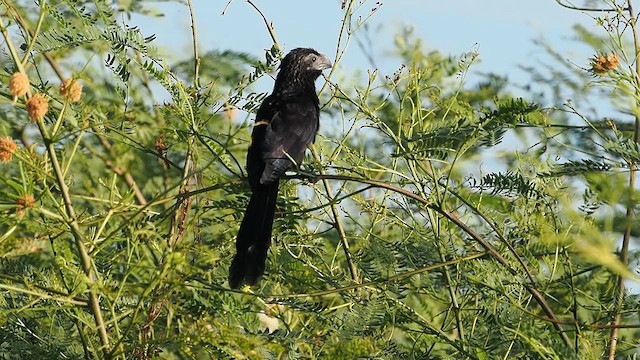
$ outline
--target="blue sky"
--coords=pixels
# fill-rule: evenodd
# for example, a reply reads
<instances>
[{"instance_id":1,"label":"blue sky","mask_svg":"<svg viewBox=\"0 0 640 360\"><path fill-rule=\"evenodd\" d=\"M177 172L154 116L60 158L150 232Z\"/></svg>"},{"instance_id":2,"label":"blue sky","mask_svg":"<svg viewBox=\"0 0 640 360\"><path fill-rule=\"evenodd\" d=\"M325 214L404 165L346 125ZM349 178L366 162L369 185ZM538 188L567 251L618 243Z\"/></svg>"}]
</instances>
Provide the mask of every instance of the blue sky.
<instances>
[{"instance_id":1,"label":"blue sky","mask_svg":"<svg viewBox=\"0 0 640 360\"><path fill-rule=\"evenodd\" d=\"M534 65L545 57L533 43L534 39L543 38L558 49L566 49L567 57L579 64L585 64L590 54L573 39L572 26L578 22L591 29L597 29L595 22L587 14L562 8L554 0L532 1L498 0L464 0L446 1L424 0L386 0L368 22L374 42L377 67L385 74L393 72L400 64L388 54L393 50L393 38L404 25L410 25L429 48L454 56L462 55L478 44L481 62L472 68L472 73L491 72L507 76L517 82L526 82L526 75L518 69L517 65ZM273 24L280 42L286 50L299 46L312 47L331 56L334 52L343 15L339 0L253 0ZM230 49L262 56L264 49L271 47L271 39L259 14L244 0L233 0L222 15L228 0L194 0L200 52L209 49ZM167 51L167 55L182 54L186 57L191 53L189 15L186 5L157 3L156 8L165 14L164 18L134 18L133 22L141 26L143 33L157 35L157 44L173 51ZM339 69L344 73L373 69L353 40ZM356 14L364 17L376 5L376 1L367 1Z\"/></svg>"}]
</instances>

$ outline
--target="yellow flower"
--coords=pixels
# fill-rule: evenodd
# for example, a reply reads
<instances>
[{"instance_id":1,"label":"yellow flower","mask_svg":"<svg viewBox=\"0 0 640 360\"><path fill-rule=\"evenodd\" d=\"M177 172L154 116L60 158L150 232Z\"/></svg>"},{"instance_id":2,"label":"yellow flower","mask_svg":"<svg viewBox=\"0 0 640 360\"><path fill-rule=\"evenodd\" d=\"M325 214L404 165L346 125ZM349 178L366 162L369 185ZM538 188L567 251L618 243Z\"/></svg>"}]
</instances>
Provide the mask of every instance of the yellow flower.
<instances>
[{"instance_id":1,"label":"yellow flower","mask_svg":"<svg viewBox=\"0 0 640 360\"><path fill-rule=\"evenodd\" d=\"M19 97L24 95L28 92L29 86L29 80L26 74L19 72L15 72L10 78L9 87L11 94L15 97Z\"/></svg>"},{"instance_id":2,"label":"yellow flower","mask_svg":"<svg viewBox=\"0 0 640 360\"><path fill-rule=\"evenodd\" d=\"M31 119L35 121L35 120L40 119L44 117L48 110L48 101L46 97L41 94L36 94L30 98L27 102L27 111Z\"/></svg>"},{"instance_id":3,"label":"yellow flower","mask_svg":"<svg viewBox=\"0 0 640 360\"><path fill-rule=\"evenodd\" d=\"M9 162L12 158L14 152L17 147L17 146L13 140L9 137L4 137L6 138L0 138L0 162L5 163Z\"/></svg>"},{"instance_id":4,"label":"yellow flower","mask_svg":"<svg viewBox=\"0 0 640 360\"><path fill-rule=\"evenodd\" d=\"M67 99L72 102L77 102L80 100L82 93L82 86L77 80L73 79L67 79L61 83L60 88L60 94Z\"/></svg>"},{"instance_id":5,"label":"yellow flower","mask_svg":"<svg viewBox=\"0 0 640 360\"><path fill-rule=\"evenodd\" d=\"M619 63L619 59L617 54L613 53L609 53L606 57L602 55L595 56L591 61L591 72L598 76L602 76L614 69L618 67Z\"/></svg>"}]
</instances>

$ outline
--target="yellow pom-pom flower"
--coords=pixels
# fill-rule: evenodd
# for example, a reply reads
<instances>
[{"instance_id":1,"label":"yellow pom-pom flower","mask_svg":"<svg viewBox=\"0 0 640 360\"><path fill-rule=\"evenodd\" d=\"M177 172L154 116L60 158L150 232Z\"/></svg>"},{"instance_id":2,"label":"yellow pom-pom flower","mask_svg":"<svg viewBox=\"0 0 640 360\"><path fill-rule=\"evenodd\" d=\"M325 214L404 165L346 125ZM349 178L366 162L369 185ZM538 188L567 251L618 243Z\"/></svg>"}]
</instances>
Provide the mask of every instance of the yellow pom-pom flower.
<instances>
[{"instance_id":1,"label":"yellow pom-pom flower","mask_svg":"<svg viewBox=\"0 0 640 360\"><path fill-rule=\"evenodd\" d=\"M28 92L29 86L29 80L26 74L21 72L16 72L10 77L9 88L12 95L16 97L24 96Z\"/></svg>"},{"instance_id":2,"label":"yellow pom-pom flower","mask_svg":"<svg viewBox=\"0 0 640 360\"><path fill-rule=\"evenodd\" d=\"M0 138L0 162L5 163L9 162L12 158L13 154L17 147L16 143L9 137L4 137L6 138Z\"/></svg>"},{"instance_id":3,"label":"yellow pom-pom flower","mask_svg":"<svg viewBox=\"0 0 640 360\"><path fill-rule=\"evenodd\" d=\"M61 83L60 88L60 94L71 102L77 102L80 100L82 93L82 86L77 80L73 79L67 79Z\"/></svg>"},{"instance_id":4,"label":"yellow pom-pom flower","mask_svg":"<svg viewBox=\"0 0 640 360\"><path fill-rule=\"evenodd\" d=\"M613 70L618 67L619 63L619 59L617 54L613 53L609 53L607 56L601 55L594 56L591 60L591 67L590 71L594 74L600 76L606 75L609 71Z\"/></svg>"},{"instance_id":5,"label":"yellow pom-pom flower","mask_svg":"<svg viewBox=\"0 0 640 360\"><path fill-rule=\"evenodd\" d=\"M44 95L40 94L36 94L30 98L27 102L27 111L31 120L35 121L44 117L48 110L48 100Z\"/></svg>"}]
</instances>

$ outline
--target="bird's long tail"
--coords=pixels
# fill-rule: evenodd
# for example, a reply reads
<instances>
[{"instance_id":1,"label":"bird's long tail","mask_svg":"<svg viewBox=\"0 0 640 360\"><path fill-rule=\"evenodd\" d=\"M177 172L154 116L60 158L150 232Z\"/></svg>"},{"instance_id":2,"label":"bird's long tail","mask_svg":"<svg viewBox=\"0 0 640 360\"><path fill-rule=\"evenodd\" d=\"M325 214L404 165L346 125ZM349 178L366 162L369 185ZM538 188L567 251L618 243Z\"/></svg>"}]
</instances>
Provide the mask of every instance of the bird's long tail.
<instances>
[{"instance_id":1,"label":"bird's long tail","mask_svg":"<svg viewBox=\"0 0 640 360\"><path fill-rule=\"evenodd\" d=\"M237 236L236 245L236 253L229 271L229 284L231 288L238 288L244 283L253 286L264 272L268 248L270 244L279 183L277 180L269 184L256 186L253 191Z\"/></svg>"}]
</instances>

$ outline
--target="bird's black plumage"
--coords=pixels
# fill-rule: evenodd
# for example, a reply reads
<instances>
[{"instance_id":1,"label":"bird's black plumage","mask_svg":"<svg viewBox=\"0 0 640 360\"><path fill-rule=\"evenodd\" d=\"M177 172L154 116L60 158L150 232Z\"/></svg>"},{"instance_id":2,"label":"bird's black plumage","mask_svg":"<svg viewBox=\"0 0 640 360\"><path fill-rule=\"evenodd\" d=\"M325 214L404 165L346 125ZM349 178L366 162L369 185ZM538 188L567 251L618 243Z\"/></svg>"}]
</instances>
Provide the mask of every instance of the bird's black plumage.
<instances>
[{"instance_id":1,"label":"bird's black plumage","mask_svg":"<svg viewBox=\"0 0 640 360\"><path fill-rule=\"evenodd\" d=\"M251 285L255 284L264 272L267 253L271 240L273 222L280 177L288 170L301 162L307 148L314 140L319 127L319 102L315 88L315 81L324 69L331 67L331 61L326 56L308 48L297 48L288 53L282 60L272 93L265 98L257 113L247 157L247 171L252 194L237 236L236 245L236 253L230 268L229 283L232 288L238 288L244 283Z\"/></svg>"}]
</instances>

